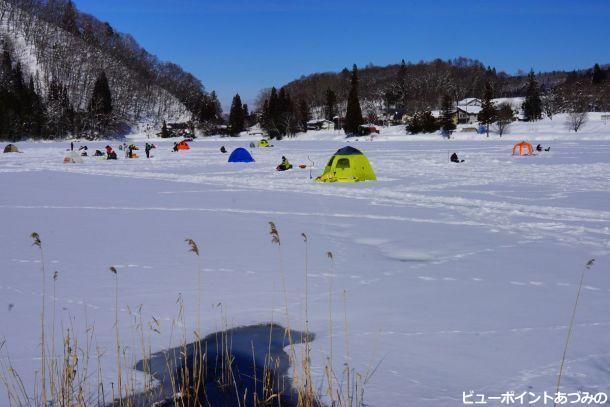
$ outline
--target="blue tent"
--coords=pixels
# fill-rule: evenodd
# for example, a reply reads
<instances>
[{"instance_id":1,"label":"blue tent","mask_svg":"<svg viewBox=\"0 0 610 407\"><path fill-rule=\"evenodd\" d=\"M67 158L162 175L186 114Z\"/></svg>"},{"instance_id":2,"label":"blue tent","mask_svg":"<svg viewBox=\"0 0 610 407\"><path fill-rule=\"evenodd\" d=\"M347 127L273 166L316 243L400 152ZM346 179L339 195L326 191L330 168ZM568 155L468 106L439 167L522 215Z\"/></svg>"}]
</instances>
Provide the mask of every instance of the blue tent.
<instances>
[{"instance_id":1,"label":"blue tent","mask_svg":"<svg viewBox=\"0 0 610 407\"><path fill-rule=\"evenodd\" d=\"M231 154L229 157L228 162L241 162L246 163L253 162L255 161L249 152L245 149L240 147L241 148L236 148Z\"/></svg>"}]
</instances>

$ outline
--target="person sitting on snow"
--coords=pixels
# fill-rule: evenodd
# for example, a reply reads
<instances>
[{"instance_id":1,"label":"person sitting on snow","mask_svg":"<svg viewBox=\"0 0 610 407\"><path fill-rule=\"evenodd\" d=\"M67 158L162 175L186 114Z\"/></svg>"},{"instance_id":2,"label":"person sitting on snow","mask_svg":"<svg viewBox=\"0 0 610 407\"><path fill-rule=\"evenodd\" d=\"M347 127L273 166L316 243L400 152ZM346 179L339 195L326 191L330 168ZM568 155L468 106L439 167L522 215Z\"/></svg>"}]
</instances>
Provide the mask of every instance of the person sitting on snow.
<instances>
[{"instance_id":1,"label":"person sitting on snow","mask_svg":"<svg viewBox=\"0 0 610 407\"><path fill-rule=\"evenodd\" d=\"M464 160L460 160L458 157L457 153L454 152L451 156L450 159L451 162L457 163L464 162Z\"/></svg>"},{"instance_id":2,"label":"person sitting on snow","mask_svg":"<svg viewBox=\"0 0 610 407\"><path fill-rule=\"evenodd\" d=\"M224 154L225 153L227 153L227 151L225 147L226 146L221 146L220 151L220 152Z\"/></svg>"},{"instance_id":3,"label":"person sitting on snow","mask_svg":"<svg viewBox=\"0 0 610 407\"><path fill-rule=\"evenodd\" d=\"M127 158L134 158L134 154L133 151L138 149L135 145L131 144L128 146L127 153Z\"/></svg>"},{"instance_id":4,"label":"person sitting on snow","mask_svg":"<svg viewBox=\"0 0 610 407\"><path fill-rule=\"evenodd\" d=\"M276 169L279 171L283 171L287 170L292 169L293 166L289 162L285 156L282 156L282 161L280 165L278 165Z\"/></svg>"},{"instance_id":5,"label":"person sitting on snow","mask_svg":"<svg viewBox=\"0 0 610 407\"><path fill-rule=\"evenodd\" d=\"M542 144L538 144L536 147L536 151L541 152L543 149L541 145Z\"/></svg>"}]
</instances>

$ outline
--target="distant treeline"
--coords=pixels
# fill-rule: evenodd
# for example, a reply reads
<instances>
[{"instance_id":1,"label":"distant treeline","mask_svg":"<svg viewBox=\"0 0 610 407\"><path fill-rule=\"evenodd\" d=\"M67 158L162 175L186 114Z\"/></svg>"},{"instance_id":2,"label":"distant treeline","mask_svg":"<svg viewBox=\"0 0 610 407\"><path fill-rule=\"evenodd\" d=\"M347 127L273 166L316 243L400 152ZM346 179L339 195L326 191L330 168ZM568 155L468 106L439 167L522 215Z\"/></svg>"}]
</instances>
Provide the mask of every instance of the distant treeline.
<instances>
[{"instance_id":1,"label":"distant treeline","mask_svg":"<svg viewBox=\"0 0 610 407\"><path fill-rule=\"evenodd\" d=\"M447 94L454 102L469 97L483 98L487 82L493 87L495 98L525 96L528 84L528 73L520 73L513 75L498 71L492 67L487 67L479 61L467 58L458 58L446 61L438 59L428 62L411 63L403 61L399 64L395 64L382 67L370 65L359 70L359 88L360 102L364 114L389 108L403 109L410 114L440 108L443 97ZM603 67L597 66L590 69L568 72L563 71L537 72L536 76L542 95L553 93L559 99L569 96L575 92L587 94L591 111L610 111L610 94L609 83L606 79L610 74L608 66ZM351 72L346 68L339 72L316 73L302 77L281 87L284 91L295 99L304 100L313 108L322 108L328 104L329 95L335 99L335 105L345 108L350 88ZM259 96L258 106L261 110L265 100L269 99L270 89L264 89Z\"/></svg>"}]
</instances>

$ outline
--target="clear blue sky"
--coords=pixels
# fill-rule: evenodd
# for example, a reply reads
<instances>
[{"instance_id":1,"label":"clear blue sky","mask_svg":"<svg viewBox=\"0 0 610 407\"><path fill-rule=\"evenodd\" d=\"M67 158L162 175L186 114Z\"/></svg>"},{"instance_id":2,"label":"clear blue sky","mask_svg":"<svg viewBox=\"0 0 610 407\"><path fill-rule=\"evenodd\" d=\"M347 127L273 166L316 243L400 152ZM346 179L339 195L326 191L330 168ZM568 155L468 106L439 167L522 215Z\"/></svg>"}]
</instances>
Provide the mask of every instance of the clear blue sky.
<instances>
[{"instance_id":1,"label":"clear blue sky","mask_svg":"<svg viewBox=\"0 0 610 407\"><path fill-rule=\"evenodd\" d=\"M362 66L371 63L382 65L398 62L402 59L415 62L437 58L445 59L463 56L481 60L485 64L513 73L520 69L529 70L532 66L535 70L572 69L592 66L595 62L610 63L610 0L467 0L402 1L382 0L232 0L74 0L78 8L108 22L120 31L132 34L142 46L161 59L175 62L201 79L208 90L216 90L225 107L237 91L243 100L252 103L260 89L274 85L281 85L302 75L322 71L337 71L354 63Z\"/></svg>"}]
</instances>

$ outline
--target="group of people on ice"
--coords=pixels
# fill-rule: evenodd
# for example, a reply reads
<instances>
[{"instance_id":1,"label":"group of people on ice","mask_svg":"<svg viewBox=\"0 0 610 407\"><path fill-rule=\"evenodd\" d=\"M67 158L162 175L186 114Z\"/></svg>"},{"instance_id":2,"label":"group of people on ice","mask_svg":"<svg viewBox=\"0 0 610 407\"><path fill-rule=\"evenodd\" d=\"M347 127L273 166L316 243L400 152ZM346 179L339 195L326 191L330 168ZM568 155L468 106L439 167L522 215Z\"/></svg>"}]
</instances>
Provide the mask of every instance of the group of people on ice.
<instances>
[{"instance_id":1,"label":"group of people on ice","mask_svg":"<svg viewBox=\"0 0 610 407\"><path fill-rule=\"evenodd\" d=\"M98 157L104 157L108 160L117 160L118 158L116 151L109 144L104 147L105 153L101 150L96 150L93 156ZM118 149L125 152L125 157L130 159L139 157L136 152L139 148L134 144L130 144L124 143L119 145ZM151 150L156 148L155 144L149 143L145 143L145 150L146 158L151 158ZM85 158L87 155L88 147L85 145L78 147L79 155ZM71 142L69 151L74 152L74 144L75 143Z\"/></svg>"},{"instance_id":2,"label":"group of people on ice","mask_svg":"<svg viewBox=\"0 0 610 407\"><path fill-rule=\"evenodd\" d=\"M457 163L461 163L465 161L464 159L460 159L455 151L450 157L450 162ZM537 144L536 148L534 149L538 152L543 152L541 151L549 152L551 148L550 146L545 148L541 144ZM523 142L519 143L518 142L513 151L513 155L515 152L515 150L520 144L525 144L528 149L529 147L529 154L526 155L532 155L532 151L533 149L532 147L529 143Z\"/></svg>"}]
</instances>

